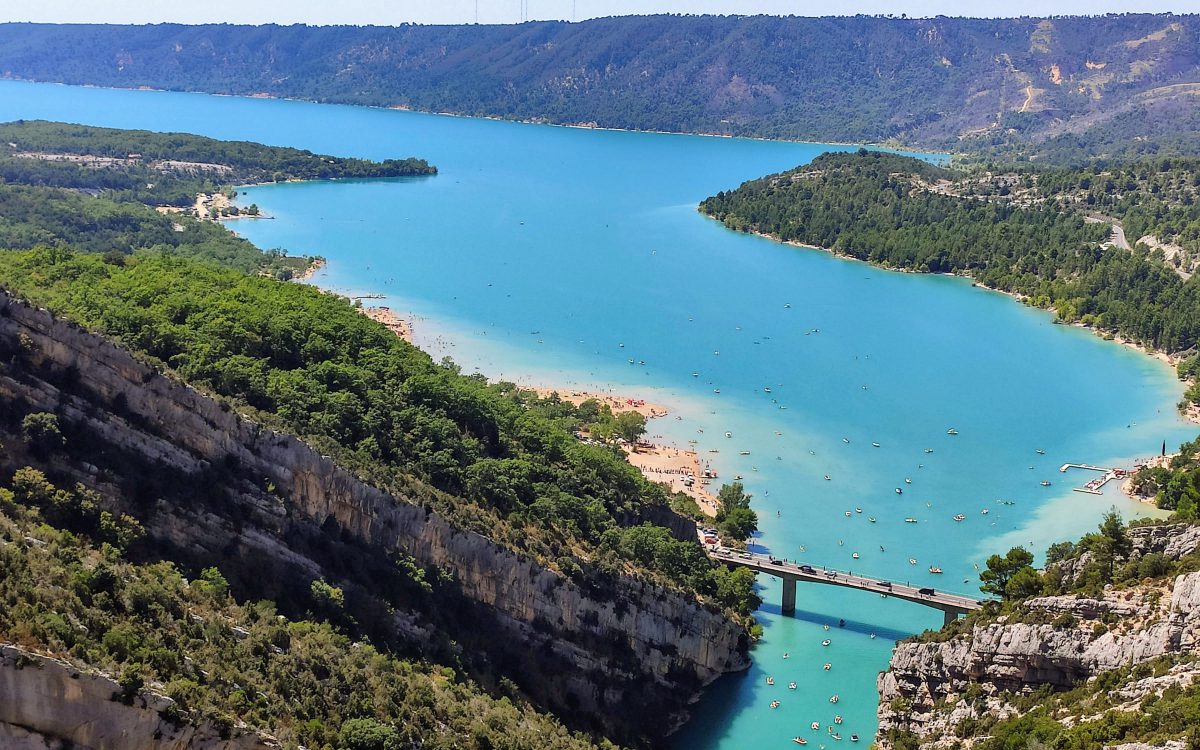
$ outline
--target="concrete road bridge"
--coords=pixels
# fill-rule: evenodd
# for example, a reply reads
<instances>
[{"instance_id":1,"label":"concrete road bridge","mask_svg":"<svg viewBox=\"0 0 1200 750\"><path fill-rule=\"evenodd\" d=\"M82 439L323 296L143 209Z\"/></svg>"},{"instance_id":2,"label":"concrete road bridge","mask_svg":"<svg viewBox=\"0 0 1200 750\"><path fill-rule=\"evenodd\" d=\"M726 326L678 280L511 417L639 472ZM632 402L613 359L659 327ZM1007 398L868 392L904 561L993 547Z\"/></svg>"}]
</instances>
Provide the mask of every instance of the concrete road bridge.
<instances>
[{"instance_id":1,"label":"concrete road bridge","mask_svg":"<svg viewBox=\"0 0 1200 750\"><path fill-rule=\"evenodd\" d=\"M911 602L943 611L944 621L947 625L960 616L982 608L983 601L968 596L941 591L931 587L921 587L902 582L866 576L805 563L778 559L770 556L708 548L708 555L712 559L732 567L743 567L780 578L783 582L782 612L786 615L794 614L797 582L803 582L837 586L866 591Z\"/></svg>"}]
</instances>

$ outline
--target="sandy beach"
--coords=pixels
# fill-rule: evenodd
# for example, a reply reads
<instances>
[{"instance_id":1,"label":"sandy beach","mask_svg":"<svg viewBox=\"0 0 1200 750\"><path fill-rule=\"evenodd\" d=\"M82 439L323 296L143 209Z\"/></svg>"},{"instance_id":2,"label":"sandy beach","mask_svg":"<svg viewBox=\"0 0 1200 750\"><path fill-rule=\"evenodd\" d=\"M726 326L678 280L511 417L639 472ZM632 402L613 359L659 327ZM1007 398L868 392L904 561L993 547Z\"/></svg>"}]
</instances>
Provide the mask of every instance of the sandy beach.
<instances>
[{"instance_id":1,"label":"sandy beach","mask_svg":"<svg viewBox=\"0 0 1200 750\"><path fill-rule=\"evenodd\" d=\"M413 334L410 322L396 314L387 306L365 307L360 308L363 314L372 319L383 324L398 336L409 343L413 343Z\"/></svg>"},{"instance_id":2,"label":"sandy beach","mask_svg":"<svg viewBox=\"0 0 1200 750\"><path fill-rule=\"evenodd\" d=\"M696 452L666 445L642 442L636 452L626 448L625 452L628 460L650 481L667 484L673 492L682 492L693 498L705 514L715 517L719 503L714 494L709 491L707 482L703 475L704 467ZM665 406L627 397L591 391L536 386L532 387L521 386L535 392L541 399L556 394L564 401L577 405L588 399L594 399L609 406L614 414L633 411L642 414L648 420L667 416L670 410ZM689 476L693 478L692 486L688 486L685 481Z\"/></svg>"},{"instance_id":3,"label":"sandy beach","mask_svg":"<svg viewBox=\"0 0 1200 750\"><path fill-rule=\"evenodd\" d=\"M291 281L302 282L309 280L319 271L326 266L326 261L322 258L316 258L311 260L308 267L301 273L294 276Z\"/></svg>"},{"instance_id":4,"label":"sandy beach","mask_svg":"<svg viewBox=\"0 0 1200 750\"><path fill-rule=\"evenodd\" d=\"M706 515L715 516L719 505L716 497L705 483L702 474L703 470L698 455L693 451L660 445L643 445L639 446L637 453L626 449L627 458L631 464L639 469L648 480L666 484L675 492L683 492L694 499ZM694 478L694 483L690 487L685 484L685 478L690 475Z\"/></svg>"},{"instance_id":5,"label":"sandy beach","mask_svg":"<svg viewBox=\"0 0 1200 750\"><path fill-rule=\"evenodd\" d=\"M693 498L705 514L715 517L718 506L717 498L709 489L703 474L705 468L695 452L671 446L642 443L635 452L627 448L625 452L630 463L641 471L648 480L668 485L672 491L682 492ZM524 389L534 391L541 399L556 394L561 400L577 405L588 399L594 399L609 406L613 413L637 412L649 419L662 418L670 413L666 406L639 399L594 391L522 385ZM412 343L412 327L408 321L394 313L389 307L360 307L361 313L385 325L397 335ZM690 487L684 482L689 475L694 478ZM321 266L314 264L313 273Z\"/></svg>"},{"instance_id":6,"label":"sandy beach","mask_svg":"<svg viewBox=\"0 0 1200 750\"><path fill-rule=\"evenodd\" d=\"M664 406L647 402L643 400L596 392L537 386L530 387L522 385L521 387L535 392L539 397L544 399L556 394L563 401L578 405L589 399L594 399L609 406L613 414L633 411L641 414L648 419L666 416L670 411Z\"/></svg>"}]
</instances>

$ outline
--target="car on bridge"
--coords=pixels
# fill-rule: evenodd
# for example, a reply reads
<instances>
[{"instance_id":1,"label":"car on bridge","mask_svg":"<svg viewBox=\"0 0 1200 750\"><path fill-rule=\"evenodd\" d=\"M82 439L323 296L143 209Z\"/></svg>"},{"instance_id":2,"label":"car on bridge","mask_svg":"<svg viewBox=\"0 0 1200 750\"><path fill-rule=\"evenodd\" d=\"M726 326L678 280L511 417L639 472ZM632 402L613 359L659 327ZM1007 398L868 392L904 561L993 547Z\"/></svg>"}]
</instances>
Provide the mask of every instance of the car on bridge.
<instances>
[{"instance_id":1,"label":"car on bridge","mask_svg":"<svg viewBox=\"0 0 1200 750\"><path fill-rule=\"evenodd\" d=\"M891 590L893 585L890 581L876 581L877 586Z\"/></svg>"},{"instance_id":2,"label":"car on bridge","mask_svg":"<svg viewBox=\"0 0 1200 750\"><path fill-rule=\"evenodd\" d=\"M928 596L932 596L936 593L934 588L929 587L924 587L919 589L918 588L918 593L922 595Z\"/></svg>"},{"instance_id":3,"label":"car on bridge","mask_svg":"<svg viewBox=\"0 0 1200 750\"><path fill-rule=\"evenodd\" d=\"M800 571L804 573L811 574L815 574L815 570L812 566L805 564L799 566Z\"/></svg>"}]
</instances>

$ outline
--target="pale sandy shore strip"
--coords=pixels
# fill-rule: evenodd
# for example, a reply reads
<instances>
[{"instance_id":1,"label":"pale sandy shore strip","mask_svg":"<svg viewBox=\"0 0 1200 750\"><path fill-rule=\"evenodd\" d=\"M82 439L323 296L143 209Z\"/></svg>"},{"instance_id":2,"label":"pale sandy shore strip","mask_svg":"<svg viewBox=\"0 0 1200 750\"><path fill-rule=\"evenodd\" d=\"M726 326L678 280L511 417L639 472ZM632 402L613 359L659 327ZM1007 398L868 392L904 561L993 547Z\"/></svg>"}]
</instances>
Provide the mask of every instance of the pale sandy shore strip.
<instances>
[{"instance_id":1,"label":"pale sandy shore strip","mask_svg":"<svg viewBox=\"0 0 1200 750\"><path fill-rule=\"evenodd\" d=\"M326 266L327 262L323 259L314 259L306 269L301 273L293 277L291 281L302 282L309 280L318 272Z\"/></svg>"},{"instance_id":2,"label":"pale sandy shore strip","mask_svg":"<svg viewBox=\"0 0 1200 750\"><path fill-rule=\"evenodd\" d=\"M672 491L684 493L696 501L700 508L706 515L715 516L718 508L717 498L708 490L708 481L703 475L705 468L696 452L666 445L641 443L636 450L625 448L627 458L648 480L668 485ZM592 391L536 386L520 386L545 399L556 393L561 400L577 405L589 399L594 399L609 406L614 414L632 411L639 413L649 419L665 417L670 412L666 406L639 399ZM385 325L397 335L409 342L413 342L411 324L386 307L361 307L361 313ZM692 478L690 487L686 480Z\"/></svg>"},{"instance_id":3,"label":"pale sandy shore strip","mask_svg":"<svg viewBox=\"0 0 1200 750\"><path fill-rule=\"evenodd\" d=\"M702 476L703 471L699 457L694 451L668 446L653 444L648 446L644 445L639 446L637 452L626 449L627 458L631 464L640 470L649 481L667 484L672 492L681 492L694 499L705 514L711 517L716 516L719 505L717 498L709 489ZM689 475L694 479L690 487L685 481Z\"/></svg>"},{"instance_id":4,"label":"pale sandy shore strip","mask_svg":"<svg viewBox=\"0 0 1200 750\"><path fill-rule=\"evenodd\" d=\"M388 306L364 307L359 308L362 313L373 320L381 323L398 336L411 344L413 343L413 330L410 322L396 314Z\"/></svg>"},{"instance_id":5,"label":"pale sandy shore strip","mask_svg":"<svg viewBox=\"0 0 1200 750\"><path fill-rule=\"evenodd\" d=\"M561 400L578 406L586 400L593 399L608 406L614 414L632 411L639 413L648 419L666 416L670 411L664 406L648 402L643 400L590 391L539 386L528 387L520 386L525 389L534 391L539 397L544 399L556 394Z\"/></svg>"}]
</instances>

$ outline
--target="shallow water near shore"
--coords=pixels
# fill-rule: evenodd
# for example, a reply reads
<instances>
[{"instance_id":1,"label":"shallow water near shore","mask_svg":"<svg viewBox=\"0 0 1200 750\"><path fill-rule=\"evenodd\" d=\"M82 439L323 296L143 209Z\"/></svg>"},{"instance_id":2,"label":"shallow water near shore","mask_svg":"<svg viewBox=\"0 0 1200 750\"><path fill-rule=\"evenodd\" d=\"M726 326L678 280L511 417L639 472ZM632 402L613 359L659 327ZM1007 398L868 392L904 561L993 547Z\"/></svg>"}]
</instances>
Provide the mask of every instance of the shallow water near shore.
<instances>
[{"instance_id":1,"label":"shallow water near shore","mask_svg":"<svg viewBox=\"0 0 1200 750\"><path fill-rule=\"evenodd\" d=\"M780 556L967 593L978 591L975 565L1016 543L1035 549L1088 531L1112 505L1129 517L1146 509L1122 498L1113 483L1101 497L1071 492L1091 475L1057 471L1067 461L1120 466L1196 435L1172 409L1183 389L1164 365L959 279L888 272L728 230L695 212L698 200L752 178L807 162L828 147L806 144L570 129L306 103L0 82L0 119L56 119L100 125L186 131L377 159L418 155L440 167L436 178L273 185L247 189L240 203L256 203L275 220L244 220L229 226L261 247L328 257L313 283L347 293L388 295L378 302L415 318L416 343L473 371L534 384L607 390L670 405L673 415L651 422L650 432L684 447L690 440L725 480L743 474L763 527L754 544ZM814 746L835 744L826 730L840 714L843 743L855 732L868 744L875 731L875 674L886 666L893 640L941 624L941 613L860 592L801 585L796 618L779 616L779 585L763 580L765 634L748 673L722 679L709 690L675 744L695 749L778 746L801 734Z\"/></svg>"}]
</instances>

